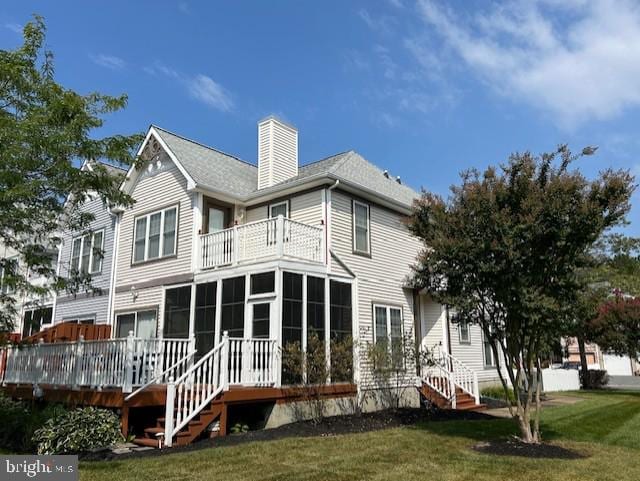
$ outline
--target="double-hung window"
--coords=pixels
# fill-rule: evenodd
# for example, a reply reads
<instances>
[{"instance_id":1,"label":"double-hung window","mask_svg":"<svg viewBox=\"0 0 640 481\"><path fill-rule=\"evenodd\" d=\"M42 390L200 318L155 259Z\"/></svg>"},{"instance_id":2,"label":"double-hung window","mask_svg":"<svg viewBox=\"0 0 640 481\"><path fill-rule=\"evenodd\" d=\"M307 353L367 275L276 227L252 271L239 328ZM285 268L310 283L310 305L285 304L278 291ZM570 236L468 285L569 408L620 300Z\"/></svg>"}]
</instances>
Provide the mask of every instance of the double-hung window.
<instances>
[{"instance_id":1,"label":"double-hung window","mask_svg":"<svg viewBox=\"0 0 640 481\"><path fill-rule=\"evenodd\" d=\"M470 331L470 326L468 322L464 321L460 321L458 324L459 343L464 344L471 344Z\"/></svg>"},{"instance_id":2,"label":"double-hung window","mask_svg":"<svg viewBox=\"0 0 640 481\"><path fill-rule=\"evenodd\" d=\"M153 338L156 334L156 310L152 310L148 310L126 313L121 313L116 316L116 337L119 338L127 337L129 332L133 332L135 337L146 338Z\"/></svg>"},{"instance_id":3,"label":"double-hung window","mask_svg":"<svg viewBox=\"0 0 640 481\"><path fill-rule=\"evenodd\" d=\"M483 349L484 365L487 367L496 367L496 361L494 357L494 354L492 349L491 340L486 337L483 332Z\"/></svg>"},{"instance_id":4,"label":"double-hung window","mask_svg":"<svg viewBox=\"0 0 640 481\"><path fill-rule=\"evenodd\" d=\"M370 255L370 208L367 204L354 200L353 203L353 249L355 253Z\"/></svg>"},{"instance_id":5,"label":"double-hung window","mask_svg":"<svg viewBox=\"0 0 640 481\"><path fill-rule=\"evenodd\" d=\"M87 274L94 274L101 271L104 254L104 230L93 232L73 239L72 244L70 270L73 272Z\"/></svg>"},{"instance_id":6,"label":"double-hung window","mask_svg":"<svg viewBox=\"0 0 640 481\"><path fill-rule=\"evenodd\" d=\"M276 218L281 215L285 218L287 218L289 214L289 205L288 201L285 201L269 205L269 218Z\"/></svg>"},{"instance_id":7,"label":"double-hung window","mask_svg":"<svg viewBox=\"0 0 640 481\"><path fill-rule=\"evenodd\" d=\"M177 208L176 206L147 214L136 218L134 225L134 233L133 262L141 262L160 258L175 255L176 251L177 217Z\"/></svg>"},{"instance_id":8,"label":"double-hung window","mask_svg":"<svg viewBox=\"0 0 640 481\"><path fill-rule=\"evenodd\" d=\"M402 309L399 307L386 305L374 304L373 308L374 312L375 340L376 344L381 344L389 346L393 362L402 362L402 351L403 347L402 332Z\"/></svg>"}]
</instances>

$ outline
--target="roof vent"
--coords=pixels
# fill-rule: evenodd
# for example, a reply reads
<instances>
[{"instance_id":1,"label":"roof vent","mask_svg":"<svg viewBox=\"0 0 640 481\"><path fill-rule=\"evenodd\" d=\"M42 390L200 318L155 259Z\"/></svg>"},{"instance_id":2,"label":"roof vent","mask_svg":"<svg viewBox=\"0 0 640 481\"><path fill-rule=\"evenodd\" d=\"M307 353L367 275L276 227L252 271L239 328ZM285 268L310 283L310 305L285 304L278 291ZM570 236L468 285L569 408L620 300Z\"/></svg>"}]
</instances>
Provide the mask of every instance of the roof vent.
<instances>
[{"instance_id":1,"label":"roof vent","mask_svg":"<svg viewBox=\"0 0 640 481\"><path fill-rule=\"evenodd\" d=\"M258 123L258 189L266 188L298 175L298 132L294 127L273 116L269 116Z\"/></svg>"},{"instance_id":2,"label":"roof vent","mask_svg":"<svg viewBox=\"0 0 640 481\"><path fill-rule=\"evenodd\" d=\"M395 179L398 184L401 184L402 183L401 180L400 176L397 176L396 179Z\"/></svg>"},{"instance_id":3,"label":"roof vent","mask_svg":"<svg viewBox=\"0 0 640 481\"><path fill-rule=\"evenodd\" d=\"M384 177L388 179L389 177L389 172L386 170L384 170L383 173Z\"/></svg>"}]
</instances>

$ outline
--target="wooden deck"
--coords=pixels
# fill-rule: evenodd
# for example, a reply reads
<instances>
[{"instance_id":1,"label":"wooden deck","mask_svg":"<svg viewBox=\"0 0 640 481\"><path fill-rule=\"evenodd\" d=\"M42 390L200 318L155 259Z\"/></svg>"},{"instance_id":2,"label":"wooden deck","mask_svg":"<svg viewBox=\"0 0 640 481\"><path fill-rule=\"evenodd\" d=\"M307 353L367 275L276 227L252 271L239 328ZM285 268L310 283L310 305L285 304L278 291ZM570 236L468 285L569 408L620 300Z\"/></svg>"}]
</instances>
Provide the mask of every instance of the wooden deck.
<instances>
[{"instance_id":1,"label":"wooden deck","mask_svg":"<svg viewBox=\"0 0 640 481\"><path fill-rule=\"evenodd\" d=\"M71 406L92 406L119 410L121 418L123 435L127 435L129 431L130 411L134 409L139 412L146 408L158 411L165 407L167 394L167 385L154 385L150 386L129 400L124 399L129 395L118 388L100 390L85 388L74 389L45 385L39 386L42 391L41 396L36 398L34 394L33 386L25 384L19 385L9 384L0 387L0 391L6 395L15 399L28 400L38 399L50 403L59 403ZM224 436L227 432L227 414L229 406L259 403L275 403L279 404L303 400L305 393L305 389L300 387L257 387L231 386L228 391L224 391L211 403L212 409L216 409L216 417L220 423L219 435ZM353 396L358 391L355 384L346 383L322 386L320 395L326 399ZM194 422L204 428L201 423Z\"/></svg>"}]
</instances>

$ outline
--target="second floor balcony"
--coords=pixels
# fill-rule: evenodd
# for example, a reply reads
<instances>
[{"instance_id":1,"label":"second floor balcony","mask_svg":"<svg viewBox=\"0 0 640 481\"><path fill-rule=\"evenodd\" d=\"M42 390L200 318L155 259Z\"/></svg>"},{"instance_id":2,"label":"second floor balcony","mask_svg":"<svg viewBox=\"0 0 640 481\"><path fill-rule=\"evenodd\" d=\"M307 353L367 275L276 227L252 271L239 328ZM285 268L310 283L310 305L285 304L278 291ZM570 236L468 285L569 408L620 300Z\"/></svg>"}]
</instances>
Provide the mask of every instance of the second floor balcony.
<instances>
[{"instance_id":1,"label":"second floor balcony","mask_svg":"<svg viewBox=\"0 0 640 481\"><path fill-rule=\"evenodd\" d=\"M319 227L306 224L280 216L278 217L234 226L234 227L199 236L199 269L208 269L233 266L252 263L267 260L284 258L320 264L325 262L325 231L324 226Z\"/></svg>"}]
</instances>

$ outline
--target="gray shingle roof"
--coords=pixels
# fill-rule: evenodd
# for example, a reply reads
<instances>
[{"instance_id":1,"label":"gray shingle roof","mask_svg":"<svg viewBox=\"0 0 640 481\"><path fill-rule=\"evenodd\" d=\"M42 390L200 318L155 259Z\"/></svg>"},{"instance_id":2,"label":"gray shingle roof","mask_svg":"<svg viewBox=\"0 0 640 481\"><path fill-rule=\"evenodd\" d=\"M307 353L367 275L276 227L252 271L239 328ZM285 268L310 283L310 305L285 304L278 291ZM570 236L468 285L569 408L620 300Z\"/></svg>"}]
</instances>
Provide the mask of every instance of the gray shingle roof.
<instances>
[{"instance_id":1,"label":"gray shingle roof","mask_svg":"<svg viewBox=\"0 0 640 481\"><path fill-rule=\"evenodd\" d=\"M418 195L413 189L383 175L383 171L354 151L343 152L321 160L300 166L297 176L265 189L257 190L257 166L215 149L185 138L161 128L153 126L160 136L198 186L221 192L243 200L289 187L293 184L302 183L308 179L325 177L336 178L400 203L409 207Z\"/></svg>"}]
</instances>

